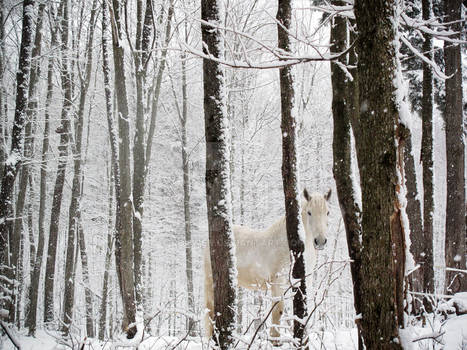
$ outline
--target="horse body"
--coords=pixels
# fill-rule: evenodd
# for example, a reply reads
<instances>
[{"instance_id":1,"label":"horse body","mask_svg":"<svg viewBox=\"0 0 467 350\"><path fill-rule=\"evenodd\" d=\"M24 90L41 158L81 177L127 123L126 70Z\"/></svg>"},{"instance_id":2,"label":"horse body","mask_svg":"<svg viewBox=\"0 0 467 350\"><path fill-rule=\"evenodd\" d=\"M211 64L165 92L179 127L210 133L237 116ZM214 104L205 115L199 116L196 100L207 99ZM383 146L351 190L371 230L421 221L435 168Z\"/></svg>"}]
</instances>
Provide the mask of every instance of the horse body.
<instances>
[{"instance_id":1,"label":"horse body","mask_svg":"<svg viewBox=\"0 0 467 350\"><path fill-rule=\"evenodd\" d=\"M238 275L238 283L241 287L253 290L270 290L274 299L279 301L272 311L272 321L274 325L278 325L285 305L281 299L287 284L287 278L290 267L290 255L287 238L285 215L265 230L256 230L243 226L234 226L233 230L236 246L236 260ZM306 190L304 192L305 200L302 204L302 220L305 230L305 254L306 264L309 268L313 266L317 249L322 249L326 243L327 219L328 210L327 205L330 195L330 191L324 196L318 193L314 193L310 196ZM208 311L206 316L205 329L208 336L212 335L213 329L212 325L214 305L213 300L213 284L209 248L207 247L204 254L205 272L205 304ZM276 338L280 335L276 327L271 327L271 336Z\"/></svg>"}]
</instances>

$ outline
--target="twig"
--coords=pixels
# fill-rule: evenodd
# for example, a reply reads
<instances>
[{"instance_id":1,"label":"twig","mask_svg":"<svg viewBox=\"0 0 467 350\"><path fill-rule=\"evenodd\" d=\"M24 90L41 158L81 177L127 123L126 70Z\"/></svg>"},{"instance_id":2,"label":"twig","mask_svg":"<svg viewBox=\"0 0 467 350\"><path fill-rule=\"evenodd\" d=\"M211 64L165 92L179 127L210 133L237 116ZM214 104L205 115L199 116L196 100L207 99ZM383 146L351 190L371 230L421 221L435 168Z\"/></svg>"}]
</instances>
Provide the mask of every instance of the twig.
<instances>
[{"instance_id":1,"label":"twig","mask_svg":"<svg viewBox=\"0 0 467 350\"><path fill-rule=\"evenodd\" d=\"M11 332L6 324L2 321L0 321L0 324L1 326L4 330L8 337L11 341L14 346L19 350L21 350L21 346L17 339L15 338Z\"/></svg>"}]
</instances>

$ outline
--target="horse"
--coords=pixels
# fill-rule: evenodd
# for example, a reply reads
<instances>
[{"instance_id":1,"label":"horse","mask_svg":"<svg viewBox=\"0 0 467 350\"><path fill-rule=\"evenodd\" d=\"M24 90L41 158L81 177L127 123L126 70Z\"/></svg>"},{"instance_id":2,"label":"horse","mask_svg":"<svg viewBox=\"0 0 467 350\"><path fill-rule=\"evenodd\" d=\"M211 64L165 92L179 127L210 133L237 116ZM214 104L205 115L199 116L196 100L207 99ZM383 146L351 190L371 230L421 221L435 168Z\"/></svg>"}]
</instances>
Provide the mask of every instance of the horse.
<instances>
[{"instance_id":1,"label":"horse","mask_svg":"<svg viewBox=\"0 0 467 350\"><path fill-rule=\"evenodd\" d=\"M290 268L290 253L287 238L285 215L283 216L271 226L265 230L256 230L243 226L234 225L233 230L236 247L236 259L238 275L238 286L252 290L260 290L267 291L270 287L273 300L278 300L272 312L272 325L270 335L272 339L280 337L278 328L284 308L283 294L287 284L287 275ZM301 216L305 231L305 258L307 266L312 267L316 258L317 250L322 250L327 242L328 204L331 194L331 189L326 194L316 193L309 194L305 188L303 192L304 198L301 204ZM206 309L205 322L205 328L206 336L211 337L213 332L214 308L213 280L211 267L209 246L205 248L204 255L205 286L205 305Z\"/></svg>"}]
</instances>

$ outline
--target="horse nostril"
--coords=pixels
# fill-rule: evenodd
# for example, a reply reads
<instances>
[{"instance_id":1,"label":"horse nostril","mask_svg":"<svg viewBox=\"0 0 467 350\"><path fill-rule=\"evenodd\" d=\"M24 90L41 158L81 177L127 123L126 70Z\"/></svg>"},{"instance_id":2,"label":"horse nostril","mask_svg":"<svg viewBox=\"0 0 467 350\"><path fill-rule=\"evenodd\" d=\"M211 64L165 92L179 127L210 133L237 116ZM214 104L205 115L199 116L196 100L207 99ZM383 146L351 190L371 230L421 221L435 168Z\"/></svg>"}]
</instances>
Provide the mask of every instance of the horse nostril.
<instances>
[{"instance_id":1,"label":"horse nostril","mask_svg":"<svg viewBox=\"0 0 467 350\"><path fill-rule=\"evenodd\" d=\"M314 241L315 245L318 245L319 244L318 239L315 239Z\"/></svg>"},{"instance_id":2,"label":"horse nostril","mask_svg":"<svg viewBox=\"0 0 467 350\"><path fill-rule=\"evenodd\" d=\"M324 242L325 245L327 243L327 239L325 239Z\"/></svg>"}]
</instances>

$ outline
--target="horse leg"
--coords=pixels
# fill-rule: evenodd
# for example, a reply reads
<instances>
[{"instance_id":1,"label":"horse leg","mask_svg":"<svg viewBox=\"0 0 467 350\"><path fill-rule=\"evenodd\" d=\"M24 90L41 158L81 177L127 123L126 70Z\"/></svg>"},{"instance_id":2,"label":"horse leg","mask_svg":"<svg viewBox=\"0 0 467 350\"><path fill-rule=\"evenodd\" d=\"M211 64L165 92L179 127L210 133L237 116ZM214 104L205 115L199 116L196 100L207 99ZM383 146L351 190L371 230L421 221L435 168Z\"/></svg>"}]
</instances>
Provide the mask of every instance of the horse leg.
<instances>
[{"instance_id":1,"label":"horse leg","mask_svg":"<svg viewBox=\"0 0 467 350\"><path fill-rule=\"evenodd\" d=\"M210 270L210 266L206 266L209 264L205 264L205 288L204 292L205 298L205 334L208 338L212 337L213 333L214 307L213 283L212 274Z\"/></svg>"},{"instance_id":2,"label":"horse leg","mask_svg":"<svg viewBox=\"0 0 467 350\"><path fill-rule=\"evenodd\" d=\"M279 338L280 334L279 330L276 326L280 326L280 319L282 316L284 308L283 293L283 288L285 281L281 278L277 278L272 284L271 289L273 300L272 322L272 326L270 332L270 336L273 338ZM273 340L272 342L274 346L279 346L280 344L278 340Z\"/></svg>"}]
</instances>

